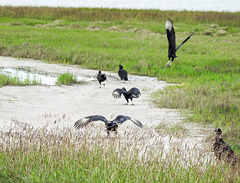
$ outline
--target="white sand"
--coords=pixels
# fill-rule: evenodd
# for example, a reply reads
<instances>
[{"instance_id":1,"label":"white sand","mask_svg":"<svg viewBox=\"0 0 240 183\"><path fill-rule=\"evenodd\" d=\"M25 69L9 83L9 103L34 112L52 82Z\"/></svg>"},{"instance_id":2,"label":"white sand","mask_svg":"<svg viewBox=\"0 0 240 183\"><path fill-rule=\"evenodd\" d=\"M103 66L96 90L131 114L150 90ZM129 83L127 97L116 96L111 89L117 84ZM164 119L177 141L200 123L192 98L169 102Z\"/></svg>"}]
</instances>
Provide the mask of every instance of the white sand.
<instances>
[{"instance_id":1,"label":"white sand","mask_svg":"<svg viewBox=\"0 0 240 183\"><path fill-rule=\"evenodd\" d=\"M72 127L78 119L91 115L103 115L108 119L112 119L121 114L133 117L141 121L145 127L153 128L160 123L174 124L182 122L182 118L177 110L170 109L158 108L152 105L150 101L150 94L158 89L163 90L168 84L163 81L157 81L157 78L144 77L133 75L129 75L130 81L121 81L116 73L102 71L107 75L108 79L105 83L107 86L100 88L96 78L97 70L82 69L78 66L69 65L65 66L58 64L49 64L39 61L27 59L16 59L8 57L0 57L0 67L9 68L13 68L26 67L39 73L47 73L53 76L68 72L73 73L75 76L88 77L95 80L84 84L80 84L68 86L50 86L44 85L40 86L5 86L0 88L0 128L8 128L15 121L29 124L35 127L42 127L47 123L50 127L58 125L60 127ZM133 99L134 105L125 105L126 101L123 96L119 99L114 99L112 95L112 91L117 88L123 88L129 89L135 87L139 88L141 92L141 96L137 99ZM205 139L206 135L202 127L196 124L186 124L187 128L191 131L182 143L189 143L193 146ZM122 131L127 128L139 128L130 121L127 121L118 128ZM93 122L95 124L104 126L103 122ZM90 126L89 128L94 128Z\"/></svg>"}]
</instances>

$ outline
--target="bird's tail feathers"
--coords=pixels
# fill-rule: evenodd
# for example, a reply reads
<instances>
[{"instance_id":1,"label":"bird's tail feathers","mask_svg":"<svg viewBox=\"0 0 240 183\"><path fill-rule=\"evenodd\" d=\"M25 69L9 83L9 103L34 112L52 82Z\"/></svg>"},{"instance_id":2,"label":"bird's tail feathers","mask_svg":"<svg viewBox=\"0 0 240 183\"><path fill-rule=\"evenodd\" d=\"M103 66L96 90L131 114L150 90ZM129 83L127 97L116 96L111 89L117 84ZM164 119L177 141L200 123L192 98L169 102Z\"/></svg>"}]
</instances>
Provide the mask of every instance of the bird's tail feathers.
<instances>
[{"instance_id":1,"label":"bird's tail feathers","mask_svg":"<svg viewBox=\"0 0 240 183\"><path fill-rule=\"evenodd\" d=\"M121 94L120 94L116 91L112 93L112 96L115 98L121 98Z\"/></svg>"}]
</instances>

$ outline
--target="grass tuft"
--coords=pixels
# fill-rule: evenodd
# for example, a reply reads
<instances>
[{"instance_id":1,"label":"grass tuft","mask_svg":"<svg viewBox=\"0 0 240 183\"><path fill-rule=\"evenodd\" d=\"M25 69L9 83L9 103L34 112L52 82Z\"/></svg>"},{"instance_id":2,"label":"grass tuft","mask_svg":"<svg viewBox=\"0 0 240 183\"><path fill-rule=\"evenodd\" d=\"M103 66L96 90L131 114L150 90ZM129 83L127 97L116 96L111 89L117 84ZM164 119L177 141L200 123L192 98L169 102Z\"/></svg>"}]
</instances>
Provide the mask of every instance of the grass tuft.
<instances>
[{"instance_id":1,"label":"grass tuft","mask_svg":"<svg viewBox=\"0 0 240 183\"><path fill-rule=\"evenodd\" d=\"M62 74L58 77L57 82L57 83L59 86L63 84L65 85L69 85L77 83L77 79L75 78L73 74L67 73L63 74Z\"/></svg>"}]
</instances>

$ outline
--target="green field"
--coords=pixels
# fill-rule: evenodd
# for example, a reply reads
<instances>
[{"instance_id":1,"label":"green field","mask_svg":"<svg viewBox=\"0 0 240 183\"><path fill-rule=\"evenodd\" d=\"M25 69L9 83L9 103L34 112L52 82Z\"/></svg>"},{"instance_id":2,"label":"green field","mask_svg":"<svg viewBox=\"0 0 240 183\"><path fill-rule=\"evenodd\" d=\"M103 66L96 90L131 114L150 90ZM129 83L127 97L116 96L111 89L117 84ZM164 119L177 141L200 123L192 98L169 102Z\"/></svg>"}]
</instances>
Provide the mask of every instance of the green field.
<instances>
[{"instance_id":1,"label":"green field","mask_svg":"<svg viewBox=\"0 0 240 183\"><path fill-rule=\"evenodd\" d=\"M171 86L162 91L155 92L151 95L159 107L179 109L184 109L188 110L187 120L202 123L211 124L215 127L223 128L224 138L239 155L240 151L240 56L240 13L218 12L159 11L155 10L132 10L73 8L0 7L0 55L24 58L40 59L52 63L78 64L82 67L117 72L120 63L129 73L152 76L157 76L159 80L178 83L178 86ZM170 17L174 22L177 45L193 32L195 33L190 40L180 48L177 54L178 58L174 60L171 68L166 68L168 47L165 29L165 20ZM130 179L134 182L139 179ZM211 182L219 182L212 179Z\"/></svg>"}]
</instances>

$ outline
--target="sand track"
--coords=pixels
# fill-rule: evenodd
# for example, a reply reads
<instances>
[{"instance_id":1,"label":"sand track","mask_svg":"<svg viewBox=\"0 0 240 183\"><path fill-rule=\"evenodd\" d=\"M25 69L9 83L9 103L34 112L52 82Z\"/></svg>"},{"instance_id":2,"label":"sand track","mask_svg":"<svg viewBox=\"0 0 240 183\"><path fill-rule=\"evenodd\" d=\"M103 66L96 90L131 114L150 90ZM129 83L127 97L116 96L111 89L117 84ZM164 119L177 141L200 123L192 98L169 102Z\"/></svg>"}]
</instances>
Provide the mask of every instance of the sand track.
<instances>
[{"instance_id":1,"label":"sand track","mask_svg":"<svg viewBox=\"0 0 240 183\"><path fill-rule=\"evenodd\" d=\"M84 84L79 84L68 86L48 86L44 85L32 86L5 86L0 89L0 126L2 129L7 128L15 121L29 124L35 127L42 127L47 123L49 127L73 127L73 124L79 119L86 116L98 114L104 116L108 119L113 119L119 114L131 116L141 121L145 128L153 128L160 123L170 124L181 123L182 119L179 112L171 109L157 108L152 105L150 101L150 94L157 89L164 89L168 84L163 81L159 81L155 78L145 77L134 75L129 75L130 81L124 82L119 80L117 73L107 72L103 71L108 77L105 87L100 88L98 83L95 78L98 72L97 70L82 69L78 66L70 65L65 66L60 64L48 64L41 61L26 59L16 59L9 57L0 57L0 67L9 68L15 68L24 67L38 72L56 76L63 73L70 72L77 76L91 77L95 80ZM190 131L182 142L194 147L198 144L202 144L209 132L199 125L190 123L192 124L182 124ZM141 96L133 101L135 105L124 105L126 102L124 98L116 99L112 98L112 91L117 88L123 88L129 89L133 87L139 88L141 92ZM130 120L119 127L119 133L123 132L127 128L138 128ZM103 122L95 122L94 125L103 126ZM93 128L92 126L87 128Z\"/></svg>"}]
</instances>

